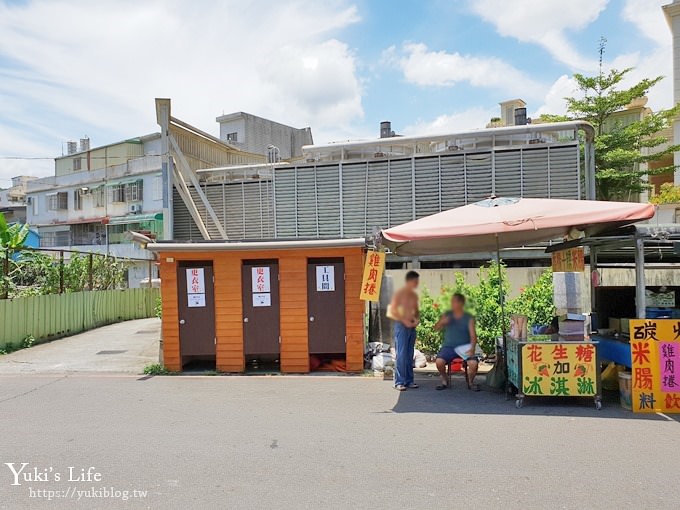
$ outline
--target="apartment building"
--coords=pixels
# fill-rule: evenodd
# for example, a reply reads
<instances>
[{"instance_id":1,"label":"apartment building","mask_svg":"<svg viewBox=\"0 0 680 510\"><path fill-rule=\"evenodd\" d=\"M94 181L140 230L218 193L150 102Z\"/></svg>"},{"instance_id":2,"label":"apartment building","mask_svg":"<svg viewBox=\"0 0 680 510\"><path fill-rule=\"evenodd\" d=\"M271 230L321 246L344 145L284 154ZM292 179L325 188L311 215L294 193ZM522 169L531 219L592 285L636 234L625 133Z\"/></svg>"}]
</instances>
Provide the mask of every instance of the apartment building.
<instances>
[{"instance_id":1,"label":"apartment building","mask_svg":"<svg viewBox=\"0 0 680 510\"><path fill-rule=\"evenodd\" d=\"M18 176L12 178L10 187L6 189L0 189L0 213L3 213L7 222L11 223L15 222L26 223L26 187L28 182L37 178L30 176Z\"/></svg>"}]
</instances>

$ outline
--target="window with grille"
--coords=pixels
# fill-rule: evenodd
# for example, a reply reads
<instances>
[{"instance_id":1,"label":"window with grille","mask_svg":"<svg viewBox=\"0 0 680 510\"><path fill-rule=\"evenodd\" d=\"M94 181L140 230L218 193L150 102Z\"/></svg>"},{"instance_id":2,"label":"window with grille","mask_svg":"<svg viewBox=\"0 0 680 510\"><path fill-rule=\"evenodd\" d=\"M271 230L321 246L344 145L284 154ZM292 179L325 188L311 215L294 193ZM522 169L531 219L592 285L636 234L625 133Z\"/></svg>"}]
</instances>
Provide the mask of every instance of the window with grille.
<instances>
[{"instance_id":1,"label":"window with grille","mask_svg":"<svg viewBox=\"0 0 680 510\"><path fill-rule=\"evenodd\" d=\"M238 142L238 133L236 132L230 132L232 133L227 133L226 137L226 141L231 142Z\"/></svg>"},{"instance_id":2,"label":"window with grille","mask_svg":"<svg viewBox=\"0 0 680 510\"><path fill-rule=\"evenodd\" d=\"M73 167L73 171L80 171L82 168L82 159L79 157L72 159Z\"/></svg>"},{"instance_id":3,"label":"window with grille","mask_svg":"<svg viewBox=\"0 0 680 510\"><path fill-rule=\"evenodd\" d=\"M68 209L68 192L59 192L47 196L48 202L48 209L53 211L60 210L64 210Z\"/></svg>"},{"instance_id":4,"label":"window with grille","mask_svg":"<svg viewBox=\"0 0 680 510\"><path fill-rule=\"evenodd\" d=\"M143 180L139 180L132 183L125 184L124 192L125 202L135 202L143 200Z\"/></svg>"},{"instance_id":5,"label":"window with grille","mask_svg":"<svg viewBox=\"0 0 680 510\"><path fill-rule=\"evenodd\" d=\"M110 203L121 203L125 202L125 184L115 184L110 187Z\"/></svg>"},{"instance_id":6,"label":"window with grille","mask_svg":"<svg viewBox=\"0 0 680 510\"><path fill-rule=\"evenodd\" d=\"M163 199L163 181L162 176L155 176L153 182L153 187L152 200L158 201Z\"/></svg>"},{"instance_id":7,"label":"window with grille","mask_svg":"<svg viewBox=\"0 0 680 510\"><path fill-rule=\"evenodd\" d=\"M74 202L74 210L82 210L82 191L79 189L75 190L74 190L73 194Z\"/></svg>"},{"instance_id":8,"label":"window with grille","mask_svg":"<svg viewBox=\"0 0 680 510\"><path fill-rule=\"evenodd\" d=\"M104 186L100 186L93 189L92 192L94 206L100 208L105 206L105 190Z\"/></svg>"}]
</instances>

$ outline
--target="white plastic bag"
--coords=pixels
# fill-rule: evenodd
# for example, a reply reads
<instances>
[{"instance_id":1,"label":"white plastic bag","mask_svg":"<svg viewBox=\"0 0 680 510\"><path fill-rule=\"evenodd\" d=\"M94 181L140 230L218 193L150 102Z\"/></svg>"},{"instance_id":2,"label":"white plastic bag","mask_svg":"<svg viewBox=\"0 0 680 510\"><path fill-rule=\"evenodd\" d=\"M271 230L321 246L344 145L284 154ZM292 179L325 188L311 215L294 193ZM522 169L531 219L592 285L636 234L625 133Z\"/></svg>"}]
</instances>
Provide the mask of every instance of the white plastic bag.
<instances>
[{"instance_id":1,"label":"white plastic bag","mask_svg":"<svg viewBox=\"0 0 680 510\"><path fill-rule=\"evenodd\" d=\"M383 371L386 367L394 365L394 361L392 355L389 353L379 353L372 358L371 365L372 370L376 370Z\"/></svg>"},{"instance_id":2,"label":"white plastic bag","mask_svg":"<svg viewBox=\"0 0 680 510\"><path fill-rule=\"evenodd\" d=\"M414 368L425 368L427 365L427 360L425 356L422 352L415 348L414 353Z\"/></svg>"}]
</instances>

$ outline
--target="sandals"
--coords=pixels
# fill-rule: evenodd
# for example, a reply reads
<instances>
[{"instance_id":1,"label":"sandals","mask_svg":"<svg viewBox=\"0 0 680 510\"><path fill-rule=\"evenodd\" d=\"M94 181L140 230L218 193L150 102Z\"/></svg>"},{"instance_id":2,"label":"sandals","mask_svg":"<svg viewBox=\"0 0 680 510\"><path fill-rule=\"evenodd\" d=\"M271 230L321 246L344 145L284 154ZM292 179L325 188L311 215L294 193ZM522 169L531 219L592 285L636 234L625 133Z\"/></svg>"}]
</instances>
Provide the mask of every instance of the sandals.
<instances>
[{"instance_id":1,"label":"sandals","mask_svg":"<svg viewBox=\"0 0 680 510\"><path fill-rule=\"evenodd\" d=\"M439 384L441 385L437 385L435 389L438 390L443 390L448 389L448 385L446 384Z\"/></svg>"},{"instance_id":2,"label":"sandals","mask_svg":"<svg viewBox=\"0 0 680 510\"><path fill-rule=\"evenodd\" d=\"M407 387L404 385L399 384L401 385L396 385L395 388L398 391L406 391Z\"/></svg>"},{"instance_id":3,"label":"sandals","mask_svg":"<svg viewBox=\"0 0 680 510\"><path fill-rule=\"evenodd\" d=\"M481 391L481 389L479 384L471 384L469 388L472 391L477 392Z\"/></svg>"}]
</instances>

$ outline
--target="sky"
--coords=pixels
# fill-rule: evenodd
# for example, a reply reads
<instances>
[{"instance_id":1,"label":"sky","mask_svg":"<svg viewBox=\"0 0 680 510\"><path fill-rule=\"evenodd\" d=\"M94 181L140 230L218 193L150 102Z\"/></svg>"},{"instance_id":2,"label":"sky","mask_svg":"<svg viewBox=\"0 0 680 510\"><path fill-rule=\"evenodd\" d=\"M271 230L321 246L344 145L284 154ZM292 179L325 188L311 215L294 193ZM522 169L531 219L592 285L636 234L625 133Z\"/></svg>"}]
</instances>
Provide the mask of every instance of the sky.
<instances>
[{"instance_id":1,"label":"sky","mask_svg":"<svg viewBox=\"0 0 680 510\"><path fill-rule=\"evenodd\" d=\"M217 116L241 110L298 127L311 126L315 143L378 137L379 121L390 120L396 133L410 135L483 128L492 116L499 116L498 102L518 97L526 101L529 116L565 113L564 97L576 93L573 73L594 74L598 69L598 39L606 37L605 68L635 67L628 81L659 75L667 77L650 92L649 106L656 109L672 106L671 35L660 7L669 0L327 0L67 0L0 0L0 187L9 187L12 175L53 175L53 158L63 153L66 141L89 136L93 147L157 131L154 97L171 97L174 116L218 136Z\"/></svg>"}]
</instances>

